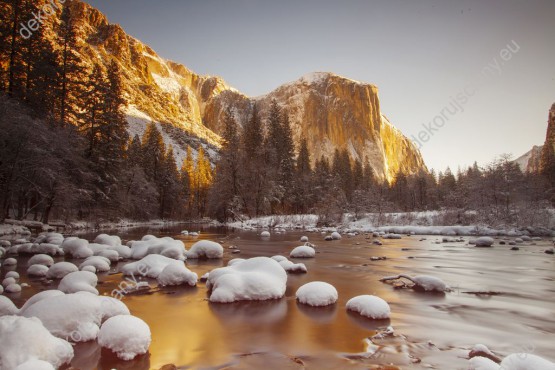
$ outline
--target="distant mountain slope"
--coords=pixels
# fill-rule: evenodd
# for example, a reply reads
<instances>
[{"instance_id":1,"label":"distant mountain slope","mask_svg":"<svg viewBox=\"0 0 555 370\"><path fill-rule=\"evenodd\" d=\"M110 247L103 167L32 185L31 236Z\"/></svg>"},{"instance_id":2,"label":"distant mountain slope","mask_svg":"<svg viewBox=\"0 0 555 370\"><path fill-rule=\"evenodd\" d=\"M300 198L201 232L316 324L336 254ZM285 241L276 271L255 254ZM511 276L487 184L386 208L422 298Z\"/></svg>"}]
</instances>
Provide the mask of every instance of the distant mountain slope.
<instances>
[{"instance_id":1,"label":"distant mountain slope","mask_svg":"<svg viewBox=\"0 0 555 370\"><path fill-rule=\"evenodd\" d=\"M542 149L542 146L533 146L533 148L529 151L513 161L518 164L522 172L535 172L539 171L540 162Z\"/></svg>"}]
</instances>

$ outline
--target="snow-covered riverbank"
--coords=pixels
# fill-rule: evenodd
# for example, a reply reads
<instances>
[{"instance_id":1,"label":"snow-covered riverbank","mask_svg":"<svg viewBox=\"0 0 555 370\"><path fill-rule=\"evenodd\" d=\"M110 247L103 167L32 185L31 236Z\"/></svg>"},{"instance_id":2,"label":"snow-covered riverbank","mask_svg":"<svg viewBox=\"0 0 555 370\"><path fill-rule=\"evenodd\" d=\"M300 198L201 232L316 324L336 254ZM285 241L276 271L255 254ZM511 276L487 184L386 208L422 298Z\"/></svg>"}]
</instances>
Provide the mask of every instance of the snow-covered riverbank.
<instances>
[{"instance_id":1,"label":"snow-covered riverbank","mask_svg":"<svg viewBox=\"0 0 555 370\"><path fill-rule=\"evenodd\" d=\"M228 227L248 230L253 229L282 229L286 230L299 229L316 232L321 231L339 231L343 233L368 232L379 232L405 234L426 235L466 235L513 236L530 235L555 236L555 214L551 212L551 219L545 223L551 227L537 226L526 226L516 227L512 226L494 227L486 225L449 225L441 224L443 213L436 211L427 212L393 213L379 215L373 214L366 214L357 218L351 214L344 214L341 221L332 226L319 226L319 216L314 214L292 215L279 215L258 217L242 221L227 223ZM377 224L377 218L386 221Z\"/></svg>"},{"instance_id":2,"label":"snow-covered riverbank","mask_svg":"<svg viewBox=\"0 0 555 370\"><path fill-rule=\"evenodd\" d=\"M46 224L36 221L27 221L11 220L7 219L4 224L0 224L0 236L11 235L27 235L34 231L40 232L45 231L54 231L59 230L63 232L74 232L94 230L110 230L137 227L169 227L188 223L192 221L157 220L139 221L129 220L125 219L113 222L105 221L100 222L80 221L75 221L66 223L60 222L53 222L50 224ZM207 221L199 220L193 223L201 223Z\"/></svg>"}]
</instances>

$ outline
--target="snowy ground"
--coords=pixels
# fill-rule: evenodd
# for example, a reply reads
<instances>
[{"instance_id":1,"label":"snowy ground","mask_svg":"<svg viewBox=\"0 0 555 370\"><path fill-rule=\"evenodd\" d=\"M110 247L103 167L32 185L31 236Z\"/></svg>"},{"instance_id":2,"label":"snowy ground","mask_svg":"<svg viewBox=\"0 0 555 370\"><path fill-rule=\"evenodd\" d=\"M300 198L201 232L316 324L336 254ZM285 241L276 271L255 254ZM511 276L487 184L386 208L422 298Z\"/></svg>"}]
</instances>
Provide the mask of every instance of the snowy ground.
<instances>
[{"instance_id":1,"label":"snowy ground","mask_svg":"<svg viewBox=\"0 0 555 370\"><path fill-rule=\"evenodd\" d=\"M344 214L342 221L333 227L317 227L319 218L316 214L266 216L228 223L227 226L244 230L265 229L283 230L288 229L303 229L311 231L339 231L343 233L366 232L377 232L422 235L490 235L497 236L544 235L555 235L555 213L551 212L550 229L539 227L526 227L516 228L512 227L496 228L485 225L446 225L438 224L442 217L442 213L438 211L430 211L426 212L390 213L380 215L381 219L387 220L387 224L378 226L375 221L379 218L377 214L365 214L357 219L353 214Z\"/></svg>"}]
</instances>

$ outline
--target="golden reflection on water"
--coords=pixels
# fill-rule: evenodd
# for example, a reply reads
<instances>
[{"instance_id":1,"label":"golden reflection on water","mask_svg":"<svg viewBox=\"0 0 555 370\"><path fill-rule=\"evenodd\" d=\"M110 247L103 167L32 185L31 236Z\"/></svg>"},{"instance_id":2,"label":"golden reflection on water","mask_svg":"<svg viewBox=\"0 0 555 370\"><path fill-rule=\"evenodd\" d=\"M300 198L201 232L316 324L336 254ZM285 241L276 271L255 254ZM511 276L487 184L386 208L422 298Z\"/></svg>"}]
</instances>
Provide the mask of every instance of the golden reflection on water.
<instances>
[{"instance_id":1,"label":"golden reflection on water","mask_svg":"<svg viewBox=\"0 0 555 370\"><path fill-rule=\"evenodd\" d=\"M324 242L320 234L309 234L309 238L317 245L317 258L293 261L306 263L308 274L288 275L286 296L280 300L218 304L208 303L205 283L199 283L196 288L166 288L147 295L128 295L123 298L132 313L148 323L153 334L149 354L130 362L120 361L94 342L76 345L73 367L84 370L102 369L135 370L157 369L167 364L197 368L228 366L235 368L299 368L294 358L298 357L315 369L339 368L346 369L372 368L371 364L387 360L408 369L421 369L428 365L438 368L466 368L465 349L477 343L485 343L501 353L518 352L525 345L534 347L537 354L550 359L555 329L553 291L555 261L543 253L540 246L524 246L516 253L502 247L476 249L463 243L455 245L434 244L435 236L428 236L428 241L419 241L420 237L406 237L400 240L385 240L382 246L374 245L362 235L333 242ZM236 257L287 255L290 250L299 245L300 232L290 232L262 240L253 232L230 232L229 236L202 232L202 238L218 241L226 237L224 259L216 261L187 261L187 266L200 276ZM456 289L447 295L423 294L407 289L394 289L391 285L380 283L378 278L399 273L435 275ZM374 294L386 300L392 308L391 321L373 321L345 311L346 300L361 294ZM335 306L316 308L298 304L295 299L295 291L309 281L325 281L335 286L339 293L339 299ZM364 340L390 324L405 341L396 347L389 348L385 358L346 360L344 355L363 352L367 348ZM26 257L21 257L17 268L23 282L29 282L31 287L12 297L18 306L40 289L56 289L57 282L46 285L25 275ZM119 274L111 275L99 274L101 282L98 287L102 294L109 294L124 278ZM500 295L484 298L463 293L474 290L504 292ZM407 351L422 359L421 365L411 363ZM241 251L239 255L229 253L228 245L237 245ZM128 239L138 239L147 232L136 231L137 235L127 235ZM387 260L371 261L370 256L386 256ZM181 237L189 248L194 239ZM156 234L161 236L177 234L176 230ZM151 287L156 287L156 281L150 281ZM513 276L518 268L518 277Z\"/></svg>"}]
</instances>

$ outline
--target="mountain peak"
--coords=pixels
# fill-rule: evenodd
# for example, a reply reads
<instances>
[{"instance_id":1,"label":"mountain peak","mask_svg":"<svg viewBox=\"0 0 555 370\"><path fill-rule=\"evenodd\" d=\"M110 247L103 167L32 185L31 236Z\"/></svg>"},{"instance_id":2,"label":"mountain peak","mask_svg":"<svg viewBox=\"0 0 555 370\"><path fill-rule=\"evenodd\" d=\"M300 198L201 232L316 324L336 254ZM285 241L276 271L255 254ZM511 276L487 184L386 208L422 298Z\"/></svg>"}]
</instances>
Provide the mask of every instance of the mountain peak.
<instances>
[{"instance_id":1,"label":"mountain peak","mask_svg":"<svg viewBox=\"0 0 555 370\"><path fill-rule=\"evenodd\" d=\"M293 83L302 83L310 85L316 85L324 83L328 83L331 81L339 81L361 85L368 85L378 88L374 85L369 83L363 82L339 75L332 72L320 71L315 72L307 73Z\"/></svg>"}]
</instances>

